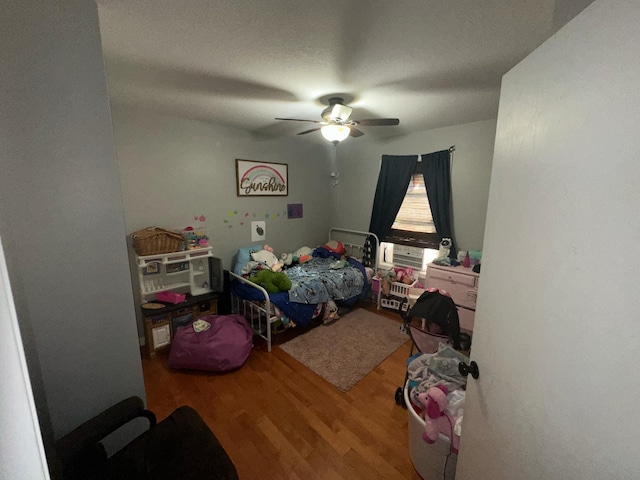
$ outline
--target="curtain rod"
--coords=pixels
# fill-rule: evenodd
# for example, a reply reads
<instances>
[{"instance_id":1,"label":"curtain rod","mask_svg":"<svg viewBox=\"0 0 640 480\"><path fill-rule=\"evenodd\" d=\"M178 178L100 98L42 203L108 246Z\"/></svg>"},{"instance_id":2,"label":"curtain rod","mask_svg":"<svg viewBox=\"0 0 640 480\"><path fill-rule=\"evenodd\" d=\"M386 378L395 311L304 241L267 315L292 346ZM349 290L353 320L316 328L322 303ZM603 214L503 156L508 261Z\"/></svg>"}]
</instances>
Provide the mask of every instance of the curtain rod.
<instances>
[{"instance_id":1,"label":"curtain rod","mask_svg":"<svg viewBox=\"0 0 640 480\"><path fill-rule=\"evenodd\" d=\"M452 153L454 152L456 148L454 144L453 146L449 147L448 150L451 154ZM418 162L421 162L421 156L419 153L418 158Z\"/></svg>"}]
</instances>

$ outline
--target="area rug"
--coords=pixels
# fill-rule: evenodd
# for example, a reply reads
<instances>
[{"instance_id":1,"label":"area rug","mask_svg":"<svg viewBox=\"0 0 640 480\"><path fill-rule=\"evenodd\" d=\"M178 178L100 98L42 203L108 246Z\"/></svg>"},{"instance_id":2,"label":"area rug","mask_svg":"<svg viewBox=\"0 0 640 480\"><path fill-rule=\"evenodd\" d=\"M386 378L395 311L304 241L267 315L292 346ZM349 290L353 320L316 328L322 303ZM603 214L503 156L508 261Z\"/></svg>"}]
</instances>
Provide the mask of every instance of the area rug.
<instances>
[{"instance_id":1,"label":"area rug","mask_svg":"<svg viewBox=\"0 0 640 480\"><path fill-rule=\"evenodd\" d=\"M356 308L329 325L321 325L281 345L281 349L344 392L350 389L403 344L409 340L408 336L400 331L400 323L360 308Z\"/></svg>"}]
</instances>

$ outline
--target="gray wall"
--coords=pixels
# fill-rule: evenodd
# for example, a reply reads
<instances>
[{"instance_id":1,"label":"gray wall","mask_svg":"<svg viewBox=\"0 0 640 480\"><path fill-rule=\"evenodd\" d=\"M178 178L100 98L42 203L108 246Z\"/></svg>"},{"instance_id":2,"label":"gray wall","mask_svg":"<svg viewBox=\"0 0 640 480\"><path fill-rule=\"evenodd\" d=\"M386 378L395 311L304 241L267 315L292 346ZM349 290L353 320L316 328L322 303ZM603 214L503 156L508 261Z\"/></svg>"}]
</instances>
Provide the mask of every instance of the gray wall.
<instances>
[{"instance_id":1,"label":"gray wall","mask_svg":"<svg viewBox=\"0 0 640 480\"><path fill-rule=\"evenodd\" d=\"M250 224L252 220L266 220L266 243L271 244L281 252L294 250L304 245L314 246L325 239L329 223L329 208L330 182L327 144L315 144L294 137L273 141L257 140L244 131L189 119L164 115L149 111L113 105L113 118L127 233L152 225L181 229L189 225L205 225L211 229L211 243L226 269L239 246L251 245ZM288 163L289 196L238 197L236 193L236 159ZM303 219L286 219L287 203L303 203ZM202 215L207 219L203 222L195 222L194 217Z\"/></svg>"},{"instance_id":2,"label":"gray wall","mask_svg":"<svg viewBox=\"0 0 640 480\"><path fill-rule=\"evenodd\" d=\"M82 0L48 1L29 1L5 3L0 21L2 73L0 77L1 116L0 121L0 233L5 244L11 282L34 390L42 422L57 438L104 408L129 395L144 395L144 390L127 259L123 212L95 3Z\"/></svg>"},{"instance_id":3,"label":"gray wall","mask_svg":"<svg viewBox=\"0 0 640 480\"><path fill-rule=\"evenodd\" d=\"M339 173L339 183L335 188L336 197L333 218L337 225L348 225L361 229L368 230L382 154L404 155L409 154L422 154L445 149L455 144L456 149L453 155L452 182L455 238L460 248L469 250L482 249L496 124L496 119L426 131L383 142L368 141L366 137L350 139L337 146L337 159L332 168Z\"/></svg>"},{"instance_id":4,"label":"gray wall","mask_svg":"<svg viewBox=\"0 0 640 480\"><path fill-rule=\"evenodd\" d=\"M333 147L326 142L310 142L295 136L271 141L256 139L245 131L115 104L113 108L113 119L123 198L127 234L152 225L179 230L189 225L210 227L210 242L214 249L214 255L222 259L224 269L232 268L232 260L239 247L252 245L250 227L251 220L264 220L266 224L266 243L273 246L277 255L293 251L302 246L314 247L326 241L330 222L330 164L328 159ZM238 197L236 191L236 159L288 163L289 195L285 197ZM303 203L303 219L287 219L286 210L289 203ZM138 319L138 333L142 339L142 323ZM205 217L204 223L193 219L201 215ZM137 273L132 271L133 278L137 283Z\"/></svg>"}]
</instances>

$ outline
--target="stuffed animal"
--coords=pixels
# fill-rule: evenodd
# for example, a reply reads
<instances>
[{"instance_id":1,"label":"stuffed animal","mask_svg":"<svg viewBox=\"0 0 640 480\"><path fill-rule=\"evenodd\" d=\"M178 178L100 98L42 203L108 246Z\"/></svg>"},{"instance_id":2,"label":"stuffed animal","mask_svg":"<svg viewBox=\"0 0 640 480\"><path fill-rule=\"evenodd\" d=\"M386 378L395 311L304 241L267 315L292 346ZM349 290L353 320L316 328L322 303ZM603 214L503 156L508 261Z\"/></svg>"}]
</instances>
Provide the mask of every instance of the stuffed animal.
<instances>
[{"instance_id":1,"label":"stuffed animal","mask_svg":"<svg viewBox=\"0 0 640 480\"><path fill-rule=\"evenodd\" d=\"M303 263L311 259L313 251L310 247L303 246L298 249L292 254L293 258L293 262L298 263Z\"/></svg>"},{"instance_id":2,"label":"stuffed animal","mask_svg":"<svg viewBox=\"0 0 640 480\"><path fill-rule=\"evenodd\" d=\"M325 244L325 248L332 252L338 253L339 255L343 255L346 251L345 247L344 247L343 243L335 240L330 240Z\"/></svg>"},{"instance_id":3,"label":"stuffed animal","mask_svg":"<svg viewBox=\"0 0 640 480\"><path fill-rule=\"evenodd\" d=\"M255 275L250 276L248 280L261 286L270 293L275 293L288 291L292 285L290 280L284 272L276 272L266 269L258 271Z\"/></svg>"},{"instance_id":4,"label":"stuffed animal","mask_svg":"<svg viewBox=\"0 0 640 480\"><path fill-rule=\"evenodd\" d=\"M252 260L265 265L274 272L278 272L282 269L283 263L271 252L265 249L254 252L252 252L251 255Z\"/></svg>"},{"instance_id":5,"label":"stuffed animal","mask_svg":"<svg viewBox=\"0 0 640 480\"><path fill-rule=\"evenodd\" d=\"M423 407L425 426L425 430L422 435L423 440L429 444L433 444L437 440L440 433L451 440L451 451L456 454L458 453L459 442L460 438L455 432L454 428L457 421L457 417L452 417L445 412L448 402L447 398L448 390L445 385L437 385L418 395L418 399L422 403Z\"/></svg>"},{"instance_id":6,"label":"stuffed animal","mask_svg":"<svg viewBox=\"0 0 640 480\"><path fill-rule=\"evenodd\" d=\"M289 266L292 265L293 261L293 254L291 253L283 253L281 256L281 260L285 266Z\"/></svg>"},{"instance_id":7,"label":"stuffed animal","mask_svg":"<svg viewBox=\"0 0 640 480\"><path fill-rule=\"evenodd\" d=\"M396 273L396 280L394 281L400 282L407 285L410 285L414 283L413 275L413 271L411 267L407 267L403 269L395 269Z\"/></svg>"},{"instance_id":8,"label":"stuffed animal","mask_svg":"<svg viewBox=\"0 0 640 480\"><path fill-rule=\"evenodd\" d=\"M379 273L381 280L381 290L384 295L389 295L390 293L392 283L396 281L396 271L392 268L388 270L380 272Z\"/></svg>"},{"instance_id":9,"label":"stuffed animal","mask_svg":"<svg viewBox=\"0 0 640 480\"><path fill-rule=\"evenodd\" d=\"M280 258L283 265L290 266L294 264L303 263L311 259L313 251L310 247L303 246L305 247L301 247L292 253L283 253Z\"/></svg>"},{"instance_id":10,"label":"stuffed animal","mask_svg":"<svg viewBox=\"0 0 640 480\"><path fill-rule=\"evenodd\" d=\"M447 265L445 266L451 265L451 260L449 257L451 249L452 243L451 238L442 238L439 247L438 257L433 261L434 264L441 265Z\"/></svg>"}]
</instances>

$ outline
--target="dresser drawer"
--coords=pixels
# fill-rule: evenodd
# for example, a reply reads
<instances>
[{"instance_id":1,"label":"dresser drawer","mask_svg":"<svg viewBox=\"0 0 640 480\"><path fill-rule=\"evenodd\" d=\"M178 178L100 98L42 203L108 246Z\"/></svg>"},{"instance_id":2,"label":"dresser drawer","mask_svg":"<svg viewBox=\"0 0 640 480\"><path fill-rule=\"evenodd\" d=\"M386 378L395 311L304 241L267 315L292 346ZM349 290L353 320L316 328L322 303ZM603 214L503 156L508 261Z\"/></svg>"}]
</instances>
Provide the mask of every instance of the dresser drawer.
<instances>
[{"instance_id":1,"label":"dresser drawer","mask_svg":"<svg viewBox=\"0 0 640 480\"><path fill-rule=\"evenodd\" d=\"M431 288L436 288L444 290L450 294L456 304L470 308L475 309L477 298L477 285L476 287L477 277L474 275L469 275L462 272L460 273L443 269L429 267L427 270L426 287Z\"/></svg>"}]
</instances>

